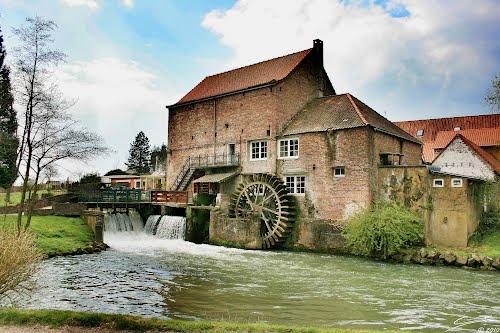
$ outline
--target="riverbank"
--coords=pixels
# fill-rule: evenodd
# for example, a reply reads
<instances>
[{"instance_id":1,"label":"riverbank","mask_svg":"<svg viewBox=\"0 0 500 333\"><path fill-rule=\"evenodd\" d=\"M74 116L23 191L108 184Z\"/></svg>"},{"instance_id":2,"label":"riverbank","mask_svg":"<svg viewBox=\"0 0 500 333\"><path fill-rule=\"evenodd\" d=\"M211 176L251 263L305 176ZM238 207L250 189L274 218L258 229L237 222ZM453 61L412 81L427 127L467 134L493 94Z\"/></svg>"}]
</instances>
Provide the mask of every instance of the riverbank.
<instances>
[{"instance_id":1,"label":"riverbank","mask_svg":"<svg viewBox=\"0 0 500 333\"><path fill-rule=\"evenodd\" d=\"M48 257L79 254L84 254L97 252L106 248L102 245L94 244L92 232L82 219L78 217L74 217L54 216L51 215L47 216L33 216L30 229L36 236L36 244L44 255ZM17 215L5 215L0 217L0 223L10 228L15 228Z\"/></svg>"},{"instance_id":2,"label":"riverbank","mask_svg":"<svg viewBox=\"0 0 500 333\"><path fill-rule=\"evenodd\" d=\"M284 332L288 333L301 332L319 333L328 332L375 332L367 330L337 329L310 327L275 325L270 325L258 323L241 323L198 321L166 320L126 315L50 310L22 310L11 308L0 309L0 328L10 329L13 333L15 327L21 327L21 332L38 332L43 329L52 328L54 333L71 331L77 333L83 333L100 331L108 332L215 332L219 333L240 332Z\"/></svg>"}]
</instances>

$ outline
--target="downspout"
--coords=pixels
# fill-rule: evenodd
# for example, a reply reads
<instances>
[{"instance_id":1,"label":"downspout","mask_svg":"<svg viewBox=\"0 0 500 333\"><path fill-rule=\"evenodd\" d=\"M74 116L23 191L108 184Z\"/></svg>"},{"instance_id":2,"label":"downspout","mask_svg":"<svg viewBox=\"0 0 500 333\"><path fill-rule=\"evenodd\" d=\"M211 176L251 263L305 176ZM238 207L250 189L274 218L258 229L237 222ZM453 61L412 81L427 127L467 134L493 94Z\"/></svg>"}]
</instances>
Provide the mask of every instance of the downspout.
<instances>
[{"instance_id":1,"label":"downspout","mask_svg":"<svg viewBox=\"0 0 500 333\"><path fill-rule=\"evenodd\" d=\"M214 98L213 104L214 114L213 119L214 117L214 146L213 150L214 154L214 159L216 155L217 130L217 120L216 109L217 105L216 103L216 99Z\"/></svg>"}]
</instances>

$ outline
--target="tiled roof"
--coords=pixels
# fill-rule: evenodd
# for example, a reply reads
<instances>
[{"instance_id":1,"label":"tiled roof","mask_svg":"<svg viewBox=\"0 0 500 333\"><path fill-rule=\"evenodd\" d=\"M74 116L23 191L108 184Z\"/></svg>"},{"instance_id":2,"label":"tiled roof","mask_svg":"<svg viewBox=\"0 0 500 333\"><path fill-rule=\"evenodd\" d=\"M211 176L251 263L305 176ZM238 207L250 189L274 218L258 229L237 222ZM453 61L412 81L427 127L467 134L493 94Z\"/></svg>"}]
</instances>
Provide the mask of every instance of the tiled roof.
<instances>
[{"instance_id":1,"label":"tiled roof","mask_svg":"<svg viewBox=\"0 0 500 333\"><path fill-rule=\"evenodd\" d=\"M456 133L453 139L445 146L443 150L444 150L457 138L459 138L467 145L478 155L482 158L484 162L488 164L496 173L500 173L500 161L497 160L490 154L473 142L460 133ZM437 159L438 155L437 157L434 159Z\"/></svg>"},{"instance_id":2,"label":"tiled roof","mask_svg":"<svg viewBox=\"0 0 500 333\"><path fill-rule=\"evenodd\" d=\"M288 76L304 59L314 49L309 49L302 51L272 59L236 69L206 77L197 85L174 105L177 105L204 99L229 93L243 90L279 81Z\"/></svg>"},{"instance_id":3,"label":"tiled roof","mask_svg":"<svg viewBox=\"0 0 500 333\"><path fill-rule=\"evenodd\" d=\"M335 130L367 126L371 126L378 130L418 143L420 142L355 97L349 94L342 94L340 95L333 95L315 99L309 103L291 119L283 131L283 135L289 135L312 132L321 132L331 129Z\"/></svg>"},{"instance_id":4,"label":"tiled roof","mask_svg":"<svg viewBox=\"0 0 500 333\"><path fill-rule=\"evenodd\" d=\"M444 118L431 119L396 122L395 124L410 134L420 139L423 143L423 158L425 162L431 162L434 158L434 142L438 137L438 132L452 132L457 133L453 130L459 126L462 132L473 129L500 128L500 114L493 114L491 115L486 115L468 116ZM480 144L481 141L476 141L479 136L467 133L466 136L477 144ZM454 136L448 137L452 134L439 134L439 140L446 140L445 135L450 141ZM418 137L416 135L419 130L423 130L423 135ZM441 148L446 145L440 142L439 145Z\"/></svg>"},{"instance_id":5,"label":"tiled roof","mask_svg":"<svg viewBox=\"0 0 500 333\"><path fill-rule=\"evenodd\" d=\"M460 134L477 145L482 147L489 146L493 146L500 145L500 127L495 128L468 129L459 131L442 131L437 133L435 140L433 145L434 149L438 149L446 147L453 139L458 132Z\"/></svg>"}]
</instances>

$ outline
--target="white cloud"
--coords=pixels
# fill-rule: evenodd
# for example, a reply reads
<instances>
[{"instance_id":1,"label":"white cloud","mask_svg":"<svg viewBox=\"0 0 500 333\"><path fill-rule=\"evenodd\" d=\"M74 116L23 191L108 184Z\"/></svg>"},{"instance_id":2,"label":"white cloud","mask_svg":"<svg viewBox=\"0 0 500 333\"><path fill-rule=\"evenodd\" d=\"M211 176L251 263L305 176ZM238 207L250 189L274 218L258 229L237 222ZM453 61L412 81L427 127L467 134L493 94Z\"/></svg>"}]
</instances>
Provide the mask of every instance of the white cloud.
<instances>
[{"instance_id":1,"label":"white cloud","mask_svg":"<svg viewBox=\"0 0 500 333\"><path fill-rule=\"evenodd\" d=\"M95 10L99 8L99 2L98 4L97 0L60 0L60 2L66 5L74 7L81 6L85 6L93 10Z\"/></svg>"},{"instance_id":2,"label":"white cloud","mask_svg":"<svg viewBox=\"0 0 500 333\"><path fill-rule=\"evenodd\" d=\"M411 95L413 88L422 93L431 89L437 94L447 92L440 98L456 98L452 94L468 93L472 87L477 92L477 81L486 84L500 67L494 52L499 43L498 26L497 20L500 15L500 4L493 0L484 0L471 6L468 0L444 1L416 0L390 1L387 8L403 5L411 15L403 18L390 17L387 9L362 1L299 0L295 1L239 0L232 8L225 10L214 10L205 16L202 25L219 37L221 43L233 50L233 56L225 66L232 67L239 66L312 46L312 39L317 38L324 40L325 54L325 66L338 92L350 91L368 98L367 102L375 101L382 109L391 108L391 103L382 100L388 96L400 96ZM385 88L384 96L375 96L375 90Z\"/></svg>"},{"instance_id":3,"label":"white cloud","mask_svg":"<svg viewBox=\"0 0 500 333\"><path fill-rule=\"evenodd\" d=\"M132 8L134 5L134 0L122 0L123 5L129 8Z\"/></svg>"},{"instance_id":4,"label":"white cloud","mask_svg":"<svg viewBox=\"0 0 500 333\"><path fill-rule=\"evenodd\" d=\"M166 101L171 100L172 96L164 93L157 85L158 77L150 71L143 68L135 62L123 60L118 58L102 58L86 62L79 61L62 66L57 75L57 80L64 95L68 98L74 98L77 102L73 109L76 116L88 127L103 136L107 144L117 152L111 156L97 159L91 166L80 167L81 171L94 168L102 173L112 168L122 167L127 158L129 145L133 138L140 130L144 131L152 143L159 144L166 141L167 133L167 111L165 107ZM73 164L66 167L76 173L78 168Z\"/></svg>"}]
</instances>

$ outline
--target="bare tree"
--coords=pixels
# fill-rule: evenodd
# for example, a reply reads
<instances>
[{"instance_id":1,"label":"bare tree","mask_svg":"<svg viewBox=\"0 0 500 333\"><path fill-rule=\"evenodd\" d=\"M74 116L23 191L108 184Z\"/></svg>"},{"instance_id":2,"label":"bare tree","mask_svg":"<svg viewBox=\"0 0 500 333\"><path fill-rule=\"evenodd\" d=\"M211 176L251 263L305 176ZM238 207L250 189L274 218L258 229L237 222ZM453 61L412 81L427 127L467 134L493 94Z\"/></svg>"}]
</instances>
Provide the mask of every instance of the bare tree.
<instances>
[{"instance_id":1,"label":"bare tree","mask_svg":"<svg viewBox=\"0 0 500 333\"><path fill-rule=\"evenodd\" d=\"M492 84L485 97L485 99L486 103L490 106L493 112L497 112L500 111L500 75L496 75L494 79L492 80Z\"/></svg>"},{"instance_id":2,"label":"bare tree","mask_svg":"<svg viewBox=\"0 0 500 333\"><path fill-rule=\"evenodd\" d=\"M74 104L69 102L62 97L52 75L56 66L65 60L66 54L52 48L53 40L52 35L57 26L53 21L37 17L27 18L24 26L13 30L20 44L15 50L15 90L17 104L21 105L24 113L22 117L23 121L22 134L19 147L17 169L23 181L22 191L17 220L17 230L19 235L22 229L22 216L26 208L26 200L28 200L27 219L24 229L29 227L41 173L49 166L54 166L56 162L66 159L86 160L106 150L101 141L100 137L84 129L77 128L77 123L67 111ZM29 182L30 178L34 179L31 186Z\"/></svg>"}]
</instances>

